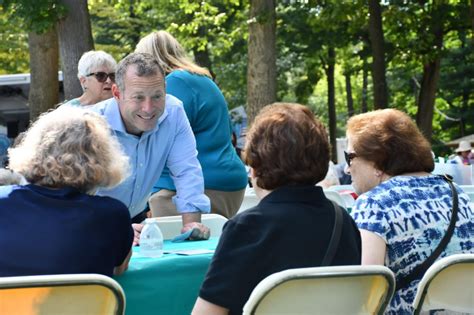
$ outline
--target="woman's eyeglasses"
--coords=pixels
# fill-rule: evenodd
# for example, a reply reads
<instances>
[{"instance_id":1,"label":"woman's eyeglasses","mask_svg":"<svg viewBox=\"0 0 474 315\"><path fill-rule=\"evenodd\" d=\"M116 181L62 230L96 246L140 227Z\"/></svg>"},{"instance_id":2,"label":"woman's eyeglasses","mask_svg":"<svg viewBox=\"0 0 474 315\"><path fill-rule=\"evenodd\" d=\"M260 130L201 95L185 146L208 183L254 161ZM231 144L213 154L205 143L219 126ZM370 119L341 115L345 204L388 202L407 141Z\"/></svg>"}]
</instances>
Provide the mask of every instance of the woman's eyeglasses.
<instances>
[{"instance_id":1,"label":"woman's eyeglasses","mask_svg":"<svg viewBox=\"0 0 474 315\"><path fill-rule=\"evenodd\" d=\"M344 151L345 160L348 166L350 167L351 165L352 160L356 157L357 157L357 154L354 152L349 153L346 151Z\"/></svg>"},{"instance_id":2,"label":"woman's eyeglasses","mask_svg":"<svg viewBox=\"0 0 474 315\"><path fill-rule=\"evenodd\" d=\"M115 73L98 72L94 72L86 75L88 77L94 75L98 82L102 83L106 82L107 78L111 78L109 79L113 82L115 82Z\"/></svg>"}]
</instances>

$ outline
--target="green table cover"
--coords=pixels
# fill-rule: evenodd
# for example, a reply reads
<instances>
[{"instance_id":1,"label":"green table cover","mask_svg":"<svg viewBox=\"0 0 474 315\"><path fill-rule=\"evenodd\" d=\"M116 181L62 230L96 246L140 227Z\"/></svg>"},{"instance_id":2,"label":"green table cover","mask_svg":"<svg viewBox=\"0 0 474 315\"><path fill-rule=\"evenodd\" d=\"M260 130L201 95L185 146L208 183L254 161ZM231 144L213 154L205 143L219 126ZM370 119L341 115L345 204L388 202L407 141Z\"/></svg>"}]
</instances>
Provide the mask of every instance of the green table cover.
<instances>
[{"instance_id":1,"label":"green table cover","mask_svg":"<svg viewBox=\"0 0 474 315\"><path fill-rule=\"evenodd\" d=\"M160 314L171 315L181 315L190 314L213 255L212 253L186 256L173 253L165 254L159 258L151 258L140 256L140 247L134 247L128 270L122 275L114 277L120 284L124 290L126 297L126 315ZM219 238L215 237L205 241L187 241L179 243L173 243L169 241L164 241L164 251L170 251L200 249L206 249L215 250Z\"/></svg>"}]
</instances>

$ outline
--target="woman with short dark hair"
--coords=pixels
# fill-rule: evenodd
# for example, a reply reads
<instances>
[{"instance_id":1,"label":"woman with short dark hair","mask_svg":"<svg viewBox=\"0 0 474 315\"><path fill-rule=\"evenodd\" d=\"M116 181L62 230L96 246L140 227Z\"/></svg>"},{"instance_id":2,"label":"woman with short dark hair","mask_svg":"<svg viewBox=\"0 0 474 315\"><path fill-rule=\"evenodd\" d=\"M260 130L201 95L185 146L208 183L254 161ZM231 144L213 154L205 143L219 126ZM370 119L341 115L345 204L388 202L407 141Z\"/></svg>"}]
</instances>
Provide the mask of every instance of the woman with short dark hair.
<instances>
[{"instance_id":1,"label":"woman with short dark hair","mask_svg":"<svg viewBox=\"0 0 474 315\"><path fill-rule=\"evenodd\" d=\"M359 196L352 210L352 215L360 229L362 238L362 264L386 265L395 273L399 287L387 310L388 314L413 314L412 304L421 275L412 280L401 280L409 275L431 255L447 231L452 216L453 198L449 183L441 177L429 174L435 169L429 142L425 139L415 124L407 114L395 109L385 109L353 116L348 122L347 127L348 148L345 153L348 166L347 171L352 175L352 184ZM472 244L474 215L469 205L469 197L455 184L458 194L458 216L453 234L447 246L438 258L458 253L468 253L473 252Z\"/></svg>"},{"instance_id":2,"label":"woman with short dark hair","mask_svg":"<svg viewBox=\"0 0 474 315\"><path fill-rule=\"evenodd\" d=\"M302 105L285 103L275 103L264 108L256 118L248 133L244 155L246 161L251 168L251 177L256 194L261 200L258 205L239 214L226 223L213 259L193 310L193 314L241 314L244 305L256 285L263 279L273 273L292 268L312 267L321 266L324 257L329 246L335 219L335 209L331 201L325 198L322 188L314 185L324 178L327 171L330 153L327 133L324 127L308 108ZM360 264L360 235L354 222L346 212L342 210L342 233L334 256L326 265L353 265Z\"/></svg>"},{"instance_id":3,"label":"woman with short dark hair","mask_svg":"<svg viewBox=\"0 0 474 315\"><path fill-rule=\"evenodd\" d=\"M97 273L110 276L122 273L127 268L131 253L131 247L134 236L127 207L119 201L109 197L92 196L98 187L112 187L123 181L128 173L128 157L123 153L117 140L113 137L105 120L97 114L79 108L61 107L56 110L42 115L24 135L20 143L9 151L11 169L23 175L29 184L0 186L0 276L8 276L77 273Z\"/></svg>"}]
</instances>

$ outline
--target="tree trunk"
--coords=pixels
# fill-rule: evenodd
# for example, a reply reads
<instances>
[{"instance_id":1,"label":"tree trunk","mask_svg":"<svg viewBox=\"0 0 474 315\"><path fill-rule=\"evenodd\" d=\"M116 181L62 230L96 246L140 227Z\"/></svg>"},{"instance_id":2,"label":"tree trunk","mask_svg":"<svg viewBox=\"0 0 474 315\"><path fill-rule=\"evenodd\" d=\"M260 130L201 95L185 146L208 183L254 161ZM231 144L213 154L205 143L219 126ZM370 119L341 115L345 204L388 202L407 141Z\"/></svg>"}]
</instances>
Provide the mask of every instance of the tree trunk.
<instances>
[{"instance_id":1,"label":"tree trunk","mask_svg":"<svg viewBox=\"0 0 474 315\"><path fill-rule=\"evenodd\" d=\"M58 61L59 56L58 40L56 30L57 29L53 28L45 33L39 34L31 31L28 35L28 39L30 58L30 70L31 80L29 94L30 120L33 121L42 113L54 107L59 101Z\"/></svg>"},{"instance_id":2,"label":"tree trunk","mask_svg":"<svg viewBox=\"0 0 474 315\"><path fill-rule=\"evenodd\" d=\"M418 111L416 117L416 122L418 126L428 140L431 141L432 133L432 123L434 111L434 105L437 87L438 82L440 73L440 57L438 57L432 61L424 65L423 69L423 75L419 97L418 107Z\"/></svg>"},{"instance_id":3,"label":"tree trunk","mask_svg":"<svg viewBox=\"0 0 474 315\"><path fill-rule=\"evenodd\" d=\"M474 0L471 0L470 11L471 24L473 35L473 39L474 37Z\"/></svg>"},{"instance_id":4,"label":"tree trunk","mask_svg":"<svg viewBox=\"0 0 474 315\"><path fill-rule=\"evenodd\" d=\"M433 35L432 49L428 53L431 58L423 66L423 74L418 101L418 109L416 117L416 123L427 139L431 142L432 136L432 124L437 87L440 75L441 52L443 43L443 27L445 15L445 11L442 5L434 6L430 15L431 19L429 27L430 31Z\"/></svg>"},{"instance_id":5,"label":"tree trunk","mask_svg":"<svg viewBox=\"0 0 474 315\"><path fill-rule=\"evenodd\" d=\"M368 69L367 60L365 57L363 60L363 71L362 96L361 112L365 114L368 110Z\"/></svg>"},{"instance_id":6,"label":"tree trunk","mask_svg":"<svg viewBox=\"0 0 474 315\"><path fill-rule=\"evenodd\" d=\"M346 96L346 97L348 116L349 117L353 116L354 114L353 98L352 94L351 77L350 73L346 73L344 74L345 78Z\"/></svg>"},{"instance_id":7,"label":"tree trunk","mask_svg":"<svg viewBox=\"0 0 474 315\"><path fill-rule=\"evenodd\" d=\"M93 39L92 37L89 13L87 5L87 0L60 0L68 10L67 16L58 22L58 29L60 52L63 74L65 99L69 100L82 95L82 89L79 81L77 77L77 65L80 58L84 52L94 49Z\"/></svg>"},{"instance_id":8,"label":"tree trunk","mask_svg":"<svg viewBox=\"0 0 474 315\"><path fill-rule=\"evenodd\" d=\"M250 0L250 7L249 31L248 54L247 85L247 110L248 120L250 124L253 120L260 109L266 105L275 102L276 98L276 33L275 6L275 0Z\"/></svg>"},{"instance_id":9,"label":"tree trunk","mask_svg":"<svg viewBox=\"0 0 474 315\"><path fill-rule=\"evenodd\" d=\"M372 75L374 94L374 109L385 108L388 106L388 92L385 74L386 69L385 62L384 36L383 32L381 10L379 0L369 0L369 11L370 15L369 20L369 35L373 54Z\"/></svg>"},{"instance_id":10,"label":"tree trunk","mask_svg":"<svg viewBox=\"0 0 474 315\"><path fill-rule=\"evenodd\" d=\"M329 122L330 144L331 144L332 160L335 163L337 163L337 154L336 131L337 133L336 124L336 120L335 97L335 51L334 47L328 47L328 58L327 67L325 68L326 72L328 89L328 104Z\"/></svg>"},{"instance_id":11,"label":"tree trunk","mask_svg":"<svg viewBox=\"0 0 474 315\"><path fill-rule=\"evenodd\" d=\"M196 46L193 49L194 58L197 64L208 69L214 79L215 79L215 74L212 70L212 65L208 48L207 43L203 50L198 50ZM202 26L198 28L197 36L201 38L205 38L207 35L207 29Z\"/></svg>"}]
</instances>

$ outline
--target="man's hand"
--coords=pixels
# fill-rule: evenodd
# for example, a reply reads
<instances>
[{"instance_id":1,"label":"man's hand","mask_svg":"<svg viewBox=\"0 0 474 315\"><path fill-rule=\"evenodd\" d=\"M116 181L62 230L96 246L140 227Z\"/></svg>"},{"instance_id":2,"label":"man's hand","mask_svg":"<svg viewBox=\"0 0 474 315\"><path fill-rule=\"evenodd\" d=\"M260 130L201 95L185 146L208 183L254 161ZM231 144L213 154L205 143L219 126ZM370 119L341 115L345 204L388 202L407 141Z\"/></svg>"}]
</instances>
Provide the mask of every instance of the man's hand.
<instances>
[{"instance_id":1,"label":"man's hand","mask_svg":"<svg viewBox=\"0 0 474 315\"><path fill-rule=\"evenodd\" d=\"M190 230L194 230L190 237L188 238L191 240L205 240L209 239L210 235L210 229L201 223L197 222L192 222L184 225L182 229L181 228L181 233L184 233Z\"/></svg>"},{"instance_id":2,"label":"man's hand","mask_svg":"<svg viewBox=\"0 0 474 315\"><path fill-rule=\"evenodd\" d=\"M193 212L191 213L183 213L182 216L183 228L181 229L181 233L184 233L190 230L195 229L195 230L189 238L191 240L205 240L209 239L210 235L210 229L201 223L201 212Z\"/></svg>"},{"instance_id":3,"label":"man's hand","mask_svg":"<svg viewBox=\"0 0 474 315\"><path fill-rule=\"evenodd\" d=\"M142 224L138 224L134 223L133 225L132 223L132 227L134 231L134 235L133 246L135 246L139 245L140 238L140 234L142 230L144 225Z\"/></svg>"}]
</instances>

